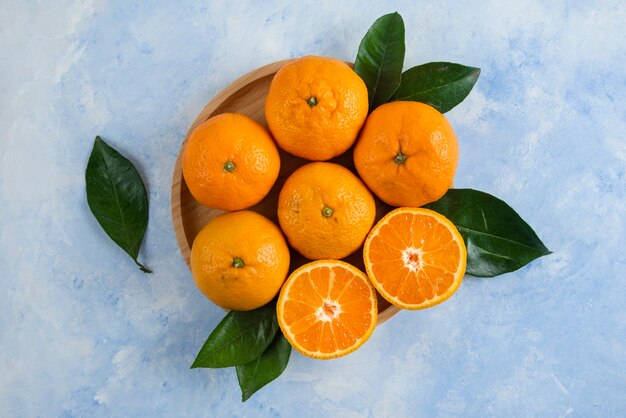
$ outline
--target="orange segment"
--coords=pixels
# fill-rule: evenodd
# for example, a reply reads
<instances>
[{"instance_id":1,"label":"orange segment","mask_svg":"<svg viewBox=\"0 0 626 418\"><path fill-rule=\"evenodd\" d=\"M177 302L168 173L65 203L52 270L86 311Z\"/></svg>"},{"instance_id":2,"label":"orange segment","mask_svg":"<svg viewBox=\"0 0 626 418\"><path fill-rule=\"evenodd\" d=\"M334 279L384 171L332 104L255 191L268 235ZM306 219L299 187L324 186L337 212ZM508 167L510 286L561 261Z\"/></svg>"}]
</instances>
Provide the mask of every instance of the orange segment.
<instances>
[{"instance_id":1,"label":"orange segment","mask_svg":"<svg viewBox=\"0 0 626 418\"><path fill-rule=\"evenodd\" d=\"M397 208L382 218L369 234L364 245L364 259L366 270L374 286L383 297L391 303L402 308L415 310L434 306L448 299L458 288L461 283L466 267L466 248L462 237L456 228L447 218L431 210L420 208Z\"/></svg>"},{"instance_id":2,"label":"orange segment","mask_svg":"<svg viewBox=\"0 0 626 418\"><path fill-rule=\"evenodd\" d=\"M372 334L377 322L377 302L375 289L365 274L350 264L335 260L321 260L306 264L293 272L284 284L277 302L277 312L278 322L283 333L292 346L303 355L318 359L329 359L347 355L361 346Z\"/></svg>"}]
</instances>

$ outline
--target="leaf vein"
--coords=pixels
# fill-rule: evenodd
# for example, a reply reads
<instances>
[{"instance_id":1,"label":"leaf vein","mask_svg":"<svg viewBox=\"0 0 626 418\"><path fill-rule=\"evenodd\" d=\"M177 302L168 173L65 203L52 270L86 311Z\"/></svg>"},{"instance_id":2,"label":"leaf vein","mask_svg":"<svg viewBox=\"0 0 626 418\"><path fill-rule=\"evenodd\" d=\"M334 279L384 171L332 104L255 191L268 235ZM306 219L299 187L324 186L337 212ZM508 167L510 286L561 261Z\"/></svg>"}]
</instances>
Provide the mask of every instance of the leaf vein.
<instances>
[{"instance_id":1,"label":"leaf vein","mask_svg":"<svg viewBox=\"0 0 626 418\"><path fill-rule=\"evenodd\" d=\"M130 237L127 223L123 212L121 206L116 188L111 178L108 165L106 159L102 150L102 146L99 142L98 146L99 150L99 154L104 165L107 178L111 186L115 200L118 213L119 213L122 223L125 237L127 242L128 250L132 252L134 260L139 255L136 253Z\"/></svg>"},{"instance_id":2,"label":"leaf vein","mask_svg":"<svg viewBox=\"0 0 626 418\"><path fill-rule=\"evenodd\" d=\"M535 247L507 238L497 235L490 233L483 232L478 230L467 227L461 225L455 224L458 229L478 234L478 235L482 235L495 238L514 244L527 248L533 251L540 252L538 253L544 254L544 251Z\"/></svg>"},{"instance_id":3,"label":"leaf vein","mask_svg":"<svg viewBox=\"0 0 626 418\"><path fill-rule=\"evenodd\" d=\"M258 326L262 322L266 321L270 318L265 318L258 323L254 323L242 329L240 333L234 337L228 340L226 340L220 345L216 345L216 348L213 350L207 350L204 356L209 356L218 352L222 350L229 345L236 341L240 340L245 337L249 330Z\"/></svg>"}]
</instances>

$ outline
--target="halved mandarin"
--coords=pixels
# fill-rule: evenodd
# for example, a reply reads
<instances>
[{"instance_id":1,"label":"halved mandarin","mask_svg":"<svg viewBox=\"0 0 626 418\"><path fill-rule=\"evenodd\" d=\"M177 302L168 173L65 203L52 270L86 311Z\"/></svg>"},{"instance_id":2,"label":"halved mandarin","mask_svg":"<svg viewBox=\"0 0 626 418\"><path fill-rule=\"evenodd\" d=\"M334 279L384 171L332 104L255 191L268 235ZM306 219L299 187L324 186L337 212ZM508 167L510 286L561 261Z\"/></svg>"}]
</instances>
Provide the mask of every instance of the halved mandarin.
<instances>
[{"instance_id":1,"label":"halved mandarin","mask_svg":"<svg viewBox=\"0 0 626 418\"><path fill-rule=\"evenodd\" d=\"M373 284L380 294L391 303L401 308L414 310L427 308L438 304L448 299L460 286L466 267L466 248L462 237L452 222L442 215L428 209L418 208L399 208L390 212L376 224L366 239L364 246L364 260L367 273Z\"/></svg>"},{"instance_id":2,"label":"halved mandarin","mask_svg":"<svg viewBox=\"0 0 626 418\"><path fill-rule=\"evenodd\" d=\"M279 325L283 333L294 349L307 356L318 359L329 359L344 356L359 348L371 335L377 323L377 302L375 289L365 274L346 262L334 260L319 260L304 265L293 272L284 284L277 302L277 315Z\"/></svg>"}]
</instances>

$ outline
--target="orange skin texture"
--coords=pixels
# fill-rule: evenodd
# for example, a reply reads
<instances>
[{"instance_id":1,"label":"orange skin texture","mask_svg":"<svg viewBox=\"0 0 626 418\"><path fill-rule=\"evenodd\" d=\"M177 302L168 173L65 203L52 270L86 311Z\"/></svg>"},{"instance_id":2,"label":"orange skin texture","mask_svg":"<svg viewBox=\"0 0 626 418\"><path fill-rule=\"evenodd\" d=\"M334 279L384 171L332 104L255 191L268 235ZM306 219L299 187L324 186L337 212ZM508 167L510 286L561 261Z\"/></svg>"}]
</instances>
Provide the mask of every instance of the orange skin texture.
<instances>
[{"instance_id":1,"label":"orange skin texture","mask_svg":"<svg viewBox=\"0 0 626 418\"><path fill-rule=\"evenodd\" d=\"M271 84L265 107L265 115L270 130L279 146L291 154L313 161L325 161L341 154L350 148L355 141L368 113L368 94L365 82L347 65L341 61L325 57L307 56L285 65L277 72ZM317 101L312 107L307 101L313 96Z\"/></svg>"},{"instance_id":2,"label":"orange skin texture","mask_svg":"<svg viewBox=\"0 0 626 418\"><path fill-rule=\"evenodd\" d=\"M302 166L287 179L280 193L278 201L278 217L280 225L290 244L305 257L311 259L339 259L347 256L359 248L373 225L376 211L374 198L362 182L348 169L334 163L316 162ZM325 208L332 208L332 214L327 217L322 213Z\"/></svg>"},{"instance_id":3,"label":"orange skin texture","mask_svg":"<svg viewBox=\"0 0 626 418\"><path fill-rule=\"evenodd\" d=\"M398 101L385 104L374 110L367 119L354 150L354 163L359 174L368 187L382 200L391 206L401 206L418 207L437 200L451 187L458 163L458 144L451 126L445 116L432 107L423 103ZM407 158L401 165L394 160L400 151Z\"/></svg>"},{"instance_id":4,"label":"orange skin texture","mask_svg":"<svg viewBox=\"0 0 626 418\"><path fill-rule=\"evenodd\" d=\"M229 211L244 209L259 202L267 195L277 178L280 168L280 160L278 151L268 131L255 121L243 115L230 113L225 113L213 117L198 126L191 134L184 151L182 165L184 178L191 193L197 201L208 207ZM228 171L224 165L232 162L233 171Z\"/></svg>"},{"instance_id":5,"label":"orange skin texture","mask_svg":"<svg viewBox=\"0 0 626 418\"><path fill-rule=\"evenodd\" d=\"M193 276L197 286L207 298L223 308L231 310L246 311L258 308L268 303L277 295L287 276L290 262L290 253L286 242L279 228L264 216L252 211L237 211L223 214L211 219L195 238L192 246L190 263ZM243 266L238 268L232 265L236 258L242 259Z\"/></svg>"}]
</instances>

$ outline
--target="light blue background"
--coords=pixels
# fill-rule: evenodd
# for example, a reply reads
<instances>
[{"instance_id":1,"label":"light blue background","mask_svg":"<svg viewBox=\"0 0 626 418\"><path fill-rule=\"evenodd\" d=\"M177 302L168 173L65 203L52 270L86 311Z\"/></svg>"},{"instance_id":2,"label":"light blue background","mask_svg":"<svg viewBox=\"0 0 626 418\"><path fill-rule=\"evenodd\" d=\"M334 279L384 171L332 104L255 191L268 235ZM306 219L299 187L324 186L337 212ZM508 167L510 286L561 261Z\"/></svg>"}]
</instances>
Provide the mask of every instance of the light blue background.
<instances>
[{"instance_id":1,"label":"light blue background","mask_svg":"<svg viewBox=\"0 0 626 418\"><path fill-rule=\"evenodd\" d=\"M559 417L626 416L626 34L626 4L620 0L599 2L539 1L408 1L388 2L273 1L185 2L70 1L2 1L0 18L0 416L52 416L381 417L532 416ZM422 312L403 312L379 328L363 348L344 358L322 363L294 353L285 374L242 405L234 370L189 370L195 354L224 313L198 293L178 250L170 220L169 195L172 169L183 136L204 104L236 77L269 62L313 53L352 61L363 33L378 16L396 9L404 16L407 29L406 67L442 59L482 68L482 75L469 99L448 114L460 142L461 156L456 186L482 189L506 200L530 223L554 254L511 274L492 279L467 278L451 301ZM140 258L155 272L146 276L102 233L85 202L84 167L97 133L138 163L150 194L150 222Z\"/></svg>"}]
</instances>

